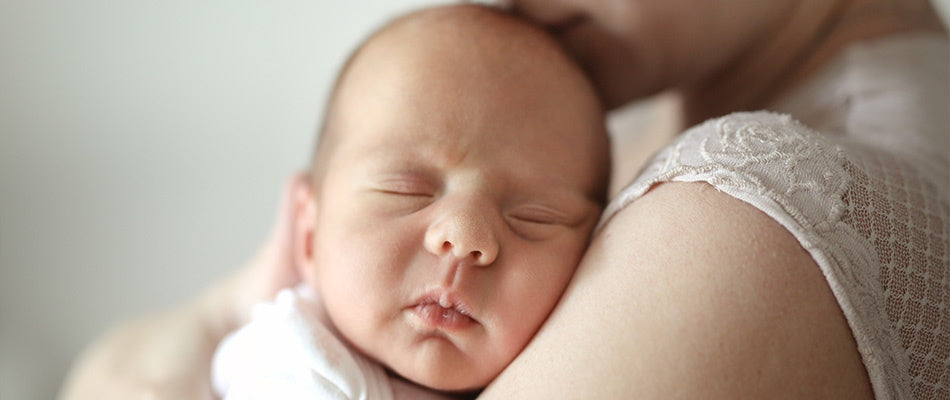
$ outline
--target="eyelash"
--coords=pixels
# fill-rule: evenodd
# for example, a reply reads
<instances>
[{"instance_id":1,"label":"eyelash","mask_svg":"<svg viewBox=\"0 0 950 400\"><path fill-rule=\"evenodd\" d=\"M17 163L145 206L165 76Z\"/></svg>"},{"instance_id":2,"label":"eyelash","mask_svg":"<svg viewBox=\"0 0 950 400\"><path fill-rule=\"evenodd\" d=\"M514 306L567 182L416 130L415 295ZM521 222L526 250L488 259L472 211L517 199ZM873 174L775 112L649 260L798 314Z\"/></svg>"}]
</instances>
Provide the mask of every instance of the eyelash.
<instances>
[{"instance_id":1,"label":"eyelash","mask_svg":"<svg viewBox=\"0 0 950 400\"><path fill-rule=\"evenodd\" d=\"M380 189L379 192L384 194L400 196L419 197L432 197L433 195L429 193L425 192L417 191L413 191L384 189Z\"/></svg>"},{"instance_id":2,"label":"eyelash","mask_svg":"<svg viewBox=\"0 0 950 400\"><path fill-rule=\"evenodd\" d=\"M549 230L555 227L569 225L568 218L558 211L541 206L533 205L519 207L504 213L505 218L510 229L520 236L534 240L541 240L553 231ZM417 211L427 206L431 200L437 196L436 191L428 188L426 183L413 180L394 179L380 182L374 190L378 193L398 199L408 203L393 203L393 207L397 204L405 204L398 207L409 207L402 212Z\"/></svg>"},{"instance_id":3,"label":"eyelash","mask_svg":"<svg viewBox=\"0 0 950 400\"><path fill-rule=\"evenodd\" d=\"M512 218L518 221L542 225L554 225L558 223L555 218L543 217L529 216L515 215L511 215Z\"/></svg>"},{"instance_id":4,"label":"eyelash","mask_svg":"<svg viewBox=\"0 0 950 400\"><path fill-rule=\"evenodd\" d=\"M515 212L508 215L506 219L509 229L521 238L531 241L539 241L548 239L557 232L557 228L564 226L555 216L540 216L533 213L526 215L519 212Z\"/></svg>"},{"instance_id":5,"label":"eyelash","mask_svg":"<svg viewBox=\"0 0 950 400\"><path fill-rule=\"evenodd\" d=\"M427 187L427 185L417 182L398 180L393 180L380 183L376 190L381 193L399 196L424 197L430 197L434 196L434 191Z\"/></svg>"},{"instance_id":6,"label":"eyelash","mask_svg":"<svg viewBox=\"0 0 950 400\"><path fill-rule=\"evenodd\" d=\"M532 207L528 208L517 210L509 214L509 217L517 221L534 225L549 226L564 225L566 220L564 216L555 211L549 210L545 208Z\"/></svg>"}]
</instances>

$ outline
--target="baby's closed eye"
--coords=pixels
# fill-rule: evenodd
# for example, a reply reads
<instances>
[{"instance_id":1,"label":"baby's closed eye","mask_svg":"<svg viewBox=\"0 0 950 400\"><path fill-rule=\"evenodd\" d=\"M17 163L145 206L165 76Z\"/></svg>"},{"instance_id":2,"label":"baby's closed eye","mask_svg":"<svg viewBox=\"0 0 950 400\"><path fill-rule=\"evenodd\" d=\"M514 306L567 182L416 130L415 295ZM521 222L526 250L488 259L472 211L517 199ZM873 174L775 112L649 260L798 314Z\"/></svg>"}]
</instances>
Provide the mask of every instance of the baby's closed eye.
<instances>
[{"instance_id":1,"label":"baby's closed eye","mask_svg":"<svg viewBox=\"0 0 950 400\"><path fill-rule=\"evenodd\" d=\"M566 229L570 229L574 225L573 220L568 214L549 207L537 205L528 205L514 208L506 213L506 221L511 230L516 234L528 240L544 240L554 236Z\"/></svg>"},{"instance_id":2,"label":"baby's closed eye","mask_svg":"<svg viewBox=\"0 0 950 400\"><path fill-rule=\"evenodd\" d=\"M375 185L375 190L385 194L404 196L427 197L433 197L436 191L431 185L410 179L392 179L382 181Z\"/></svg>"},{"instance_id":3,"label":"baby's closed eye","mask_svg":"<svg viewBox=\"0 0 950 400\"><path fill-rule=\"evenodd\" d=\"M567 218L560 212L556 210L541 206L527 206L523 207L520 207L510 212L509 215L513 219L524 222L538 224L564 224Z\"/></svg>"},{"instance_id":4,"label":"baby's closed eye","mask_svg":"<svg viewBox=\"0 0 950 400\"><path fill-rule=\"evenodd\" d=\"M427 180L409 175L389 176L371 180L365 187L366 198L371 202L372 210L389 214L406 215L422 210L435 201L438 194L438 187Z\"/></svg>"}]
</instances>

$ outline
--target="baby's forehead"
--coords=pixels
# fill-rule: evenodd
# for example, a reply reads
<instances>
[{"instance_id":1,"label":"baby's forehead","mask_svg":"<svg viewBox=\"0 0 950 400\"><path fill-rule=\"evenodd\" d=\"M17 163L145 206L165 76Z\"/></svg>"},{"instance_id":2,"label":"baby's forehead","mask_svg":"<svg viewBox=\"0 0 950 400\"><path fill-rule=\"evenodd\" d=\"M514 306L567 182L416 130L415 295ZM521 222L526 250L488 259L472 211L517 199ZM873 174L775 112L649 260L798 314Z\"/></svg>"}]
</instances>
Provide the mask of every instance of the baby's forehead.
<instances>
[{"instance_id":1,"label":"baby's forehead","mask_svg":"<svg viewBox=\"0 0 950 400\"><path fill-rule=\"evenodd\" d=\"M559 96L597 113L602 112L594 91L581 70L547 33L528 23L501 11L475 5L457 5L423 10L394 20L369 37L350 58L341 72L329 102L327 119L331 121L344 105L353 109L348 112L362 112L366 98L378 95L378 89L398 85L407 91L424 90L429 94L462 97L471 96L474 91L486 92L492 88L498 96L509 97L520 93L539 92L558 86ZM349 97L352 101L339 102L339 97Z\"/></svg>"},{"instance_id":2,"label":"baby's forehead","mask_svg":"<svg viewBox=\"0 0 950 400\"><path fill-rule=\"evenodd\" d=\"M515 149L552 148L551 154L564 154L561 144L572 143L569 158L605 158L602 143L591 145L590 139L599 137L603 115L595 94L581 71L546 33L514 17L481 7L468 5L425 10L396 20L372 36L351 58L340 77L328 111L324 135L339 136L335 141L351 149L353 145L389 144L377 147L378 151L399 153L411 148L446 154L477 148L489 148L493 143ZM485 134L453 135L451 130L459 128L481 129ZM564 130L540 138L530 132L539 130ZM568 124L574 128L559 129Z\"/></svg>"},{"instance_id":3,"label":"baby's forehead","mask_svg":"<svg viewBox=\"0 0 950 400\"><path fill-rule=\"evenodd\" d=\"M547 42L549 47L555 43L543 30L519 18L500 10L476 5L457 5L425 9L404 15L391 21L373 34L364 43L365 47L375 42L385 42L391 39L395 41L385 43L385 47L411 49L423 48L429 45L448 44L452 46L463 46L469 49L478 48L506 48L526 40L536 41L535 45L542 46Z\"/></svg>"},{"instance_id":4,"label":"baby's forehead","mask_svg":"<svg viewBox=\"0 0 950 400\"><path fill-rule=\"evenodd\" d=\"M386 69L406 67L398 77L423 72L429 80L437 75L461 79L476 78L487 84L502 80L507 76L526 69L546 71L558 80L580 79L586 82L579 67L571 60L556 41L545 32L523 20L498 10L475 5L458 5L421 10L394 20L369 37L354 54L340 77L339 85L346 85L345 79L365 78L368 74L349 74L353 70L367 70L377 73ZM449 68L437 68L440 64Z\"/></svg>"}]
</instances>

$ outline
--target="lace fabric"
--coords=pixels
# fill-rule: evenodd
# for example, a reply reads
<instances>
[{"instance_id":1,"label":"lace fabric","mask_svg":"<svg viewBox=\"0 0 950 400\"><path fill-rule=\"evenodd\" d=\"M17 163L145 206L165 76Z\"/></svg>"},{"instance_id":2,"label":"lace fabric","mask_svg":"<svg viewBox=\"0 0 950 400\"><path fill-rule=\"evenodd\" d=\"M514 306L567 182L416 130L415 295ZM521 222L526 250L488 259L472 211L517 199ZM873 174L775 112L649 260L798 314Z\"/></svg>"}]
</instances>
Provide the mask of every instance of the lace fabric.
<instances>
[{"instance_id":1,"label":"lace fabric","mask_svg":"<svg viewBox=\"0 0 950 400\"><path fill-rule=\"evenodd\" d=\"M638 178L621 192L608 207L601 225L608 222L610 217L657 184L671 181L704 182L761 210L789 230L819 265L851 328L877 398L950 399L950 183L950 129L945 112L948 108L946 38L905 37L855 47L825 72L775 107L807 122L811 128L786 115L767 112L738 113L706 122L685 132L650 161ZM874 60L896 58L902 62L883 67ZM921 68L931 74L919 74L921 59L930 66ZM934 85L943 83L943 92L931 90ZM919 106L942 111L922 113ZM882 81L893 83L892 87L880 87ZM883 108L893 115L879 115ZM916 73L910 81L902 77Z\"/></svg>"}]
</instances>

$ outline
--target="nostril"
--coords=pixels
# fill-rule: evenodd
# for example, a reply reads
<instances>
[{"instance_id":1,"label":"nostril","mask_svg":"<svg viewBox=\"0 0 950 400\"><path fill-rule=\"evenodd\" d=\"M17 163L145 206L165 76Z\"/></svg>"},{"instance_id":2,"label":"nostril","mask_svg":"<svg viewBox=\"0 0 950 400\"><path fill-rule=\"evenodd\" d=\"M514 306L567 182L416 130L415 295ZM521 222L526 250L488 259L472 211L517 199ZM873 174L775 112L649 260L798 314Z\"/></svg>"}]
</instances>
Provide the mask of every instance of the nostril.
<instances>
[{"instance_id":1,"label":"nostril","mask_svg":"<svg viewBox=\"0 0 950 400\"><path fill-rule=\"evenodd\" d=\"M451 249L452 248L452 244L448 241L444 241L441 247L443 251L447 251Z\"/></svg>"},{"instance_id":2,"label":"nostril","mask_svg":"<svg viewBox=\"0 0 950 400\"><path fill-rule=\"evenodd\" d=\"M479 261L482 255L482 252L480 251L472 251L471 254L474 260Z\"/></svg>"}]
</instances>

